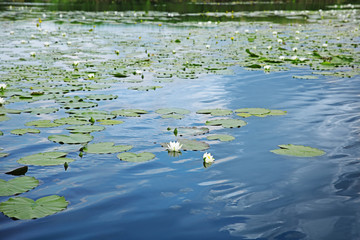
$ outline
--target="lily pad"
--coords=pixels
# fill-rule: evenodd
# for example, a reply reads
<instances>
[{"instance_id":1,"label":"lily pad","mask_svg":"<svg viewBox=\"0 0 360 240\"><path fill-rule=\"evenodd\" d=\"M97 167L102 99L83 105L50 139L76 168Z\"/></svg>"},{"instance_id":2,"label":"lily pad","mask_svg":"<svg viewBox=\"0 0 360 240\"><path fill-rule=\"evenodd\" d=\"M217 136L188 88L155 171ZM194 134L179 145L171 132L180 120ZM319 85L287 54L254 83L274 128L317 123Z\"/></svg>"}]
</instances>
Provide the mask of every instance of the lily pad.
<instances>
[{"instance_id":1,"label":"lily pad","mask_svg":"<svg viewBox=\"0 0 360 240\"><path fill-rule=\"evenodd\" d=\"M68 103L62 107L65 109L77 109L86 108L90 108L98 106L98 104L93 102L87 102L81 101L83 102L76 102Z\"/></svg>"},{"instance_id":2,"label":"lily pad","mask_svg":"<svg viewBox=\"0 0 360 240\"><path fill-rule=\"evenodd\" d=\"M173 114L175 114L186 115L190 113L190 111L185 109L179 108L164 108L156 110L156 113L164 115Z\"/></svg>"},{"instance_id":3,"label":"lily pad","mask_svg":"<svg viewBox=\"0 0 360 240\"><path fill-rule=\"evenodd\" d=\"M195 113L202 114L211 114L213 116L224 116L229 115L233 113L232 110L224 109L202 109L204 110L200 110Z\"/></svg>"},{"instance_id":4,"label":"lily pad","mask_svg":"<svg viewBox=\"0 0 360 240\"><path fill-rule=\"evenodd\" d=\"M293 78L298 79L318 79L318 77L313 75L294 75Z\"/></svg>"},{"instance_id":5,"label":"lily pad","mask_svg":"<svg viewBox=\"0 0 360 240\"><path fill-rule=\"evenodd\" d=\"M4 213L7 217L18 219L32 219L41 218L46 216L51 215L63 210L67 207L68 203L65 198L57 195L46 196L35 201L31 199L22 197L11 198L4 202L0 203L0 211Z\"/></svg>"},{"instance_id":6,"label":"lily pad","mask_svg":"<svg viewBox=\"0 0 360 240\"><path fill-rule=\"evenodd\" d=\"M66 125L86 125L91 123L87 120L83 118L70 117L66 117L66 118L55 119L54 122L54 123L62 125L68 124Z\"/></svg>"},{"instance_id":7,"label":"lily pad","mask_svg":"<svg viewBox=\"0 0 360 240\"><path fill-rule=\"evenodd\" d=\"M86 95L87 99L94 100L98 100L96 101L103 100L109 100L116 99L119 97L115 95L98 94L93 94L95 95L91 95L87 96Z\"/></svg>"},{"instance_id":8,"label":"lily pad","mask_svg":"<svg viewBox=\"0 0 360 240\"><path fill-rule=\"evenodd\" d=\"M106 128L102 126L90 125L82 125L80 126L72 126L65 128L68 130L70 130L70 133L89 133L97 131L101 131L105 129Z\"/></svg>"},{"instance_id":9,"label":"lily pad","mask_svg":"<svg viewBox=\"0 0 360 240\"><path fill-rule=\"evenodd\" d=\"M279 149L271 150L271 152L278 154L285 155L301 157L311 157L320 156L325 154L325 152L319 149L311 147L299 145L288 144L286 145L277 145L281 148Z\"/></svg>"},{"instance_id":10,"label":"lily pad","mask_svg":"<svg viewBox=\"0 0 360 240\"><path fill-rule=\"evenodd\" d=\"M36 108L26 109L22 112L29 113L38 115L43 114L48 114L57 112L60 109L56 108L52 108L51 107L47 108Z\"/></svg>"},{"instance_id":11,"label":"lily pad","mask_svg":"<svg viewBox=\"0 0 360 240\"><path fill-rule=\"evenodd\" d=\"M219 140L223 142L226 141L232 141L236 138L230 135L222 134L213 134L215 135L211 135L206 138L209 140Z\"/></svg>"},{"instance_id":12,"label":"lily pad","mask_svg":"<svg viewBox=\"0 0 360 240\"><path fill-rule=\"evenodd\" d=\"M181 119L185 117L184 115L178 114L165 114L160 116L165 119L171 118L176 119Z\"/></svg>"},{"instance_id":13,"label":"lily pad","mask_svg":"<svg viewBox=\"0 0 360 240\"><path fill-rule=\"evenodd\" d=\"M38 180L33 177L23 176L24 177L19 177L6 181L2 179L0 179L0 196L9 196L26 192L38 186L39 182Z\"/></svg>"},{"instance_id":14,"label":"lily pad","mask_svg":"<svg viewBox=\"0 0 360 240\"><path fill-rule=\"evenodd\" d=\"M90 120L91 118L95 120L99 120L112 119L116 117L116 115L114 114L110 114L106 111L94 110L73 110L66 112L73 115L81 120Z\"/></svg>"},{"instance_id":15,"label":"lily pad","mask_svg":"<svg viewBox=\"0 0 360 240\"><path fill-rule=\"evenodd\" d=\"M164 88L161 86L140 86L138 87L129 87L129 89L133 90L144 91L155 90L159 88Z\"/></svg>"},{"instance_id":16,"label":"lily pad","mask_svg":"<svg viewBox=\"0 0 360 240\"><path fill-rule=\"evenodd\" d=\"M67 153L63 152L47 152L43 153L39 153L27 156L19 159L17 162L21 164L32 165L41 166L45 166L62 165L66 162L69 163L75 161L75 160L70 158L66 158Z\"/></svg>"},{"instance_id":17,"label":"lily pad","mask_svg":"<svg viewBox=\"0 0 360 240\"><path fill-rule=\"evenodd\" d=\"M178 128L177 128L179 137L180 136L193 136L205 134L209 132L209 129L205 127L180 127Z\"/></svg>"},{"instance_id":18,"label":"lily pad","mask_svg":"<svg viewBox=\"0 0 360 240\"><path fill-rule=\"evenodd\" d=\"M236 128L242 127L248 124L245 121L237 119L215 119L217 120L206 121L205 125L216 126L221 126L225 128Z\"/></svg>"},{"instance_id":19,"label":"lily pad","mask_svg":"<svg viewBox=\"0 0 360 240\"><path fill-rule=\"evenodd\" d=\"M28 170L28 166L24 166L17 168L11 171L4 173L7 174L17 176L21 175L25 175Z\"/></svg>"},{"instance_id":20,"label":"lily pad","mask_svg":"<svg viewBox=\"0 0 360 240\"><path fill-rule=\"evenodd\" d=\"M22 129L15 129L10 132L13 134L18 135L22 135L28 133L34 133L32 134L40 133L40 130L36 129L28 128L24 128Z\"/></svg>"},{"instance_id":21,"label":"lily pad","mask_svg":"<svg viewBox=\"0 0 360 240\"><path fill-rule=\"evenodd\" d=\"M200 151L208 149L210 147L209 144L206 143L201 141L185 139L182 139L178 141L180 142L178 143L182 144L182 149L186 151ZM166 147L166 143L165 143L161 145L164 147Z\"/></svg>"},{"instance_id":22,"label":"lily pad","mask_svg":"<svg viewBox=\"0 0 360 240\"><path fill-rule=\"evenodd\" d=\"M99 124L104 125L116 125L124 123L124 121L118 120L98 120Z\"/></svg>"},{"instance_id":23,"label":"lily pad","mask_svg":"<svg viewBox=\"0 0 360 240\"><path fill-rule=\"evenodd\" d=\"M69 135L51 135L47 138L50 140L61 144L81 144L89 142L93 139L93 136L92 136L88 134L71 134Z\"/></svg>"},{"instance_id":24,"label":"lily pad","mask_svg":"<svg viewBox=\"0 0 360 240\"><path fill-rule=\"evenodd\" d=\"M123 109L119 110L115 110L111 112L111 114L118 115L118 116L131 117L140 117L142 113L143 114L147 114L148 112L144 110L138 109Z\"/></svg>"},{"instance_id":25,"label":"lily pad","mask_svg":"<svg viewBox=\"0 0 360 240\"><path fill-rule=\"evenodd\" d=\"M34 120L36 121L31 121L24 124L27 126L33 126L43 128L57 127L63 125L63 124L51 122L51 120Z\"/></svg>"},{"instance_id":26,"label":"lily pad","mask_svg":"<svg viewBox=\"0 0 360 240\"><path fill-rule=\"evenodd\" d=\"M7 121L11 119L7 116L0 116L0 122Z\"/></svg>"},{"instance_id":27,"label":"lily pad","mask_svg":"<svg viewBox=\"0 0 360 240\"><path fill-rule=\"evenodd\" d=\"M106 154L107 153L115 153L120 152L127 151L133 148L131 145L117 145L115 146L113 142L103 142L99 143L96 143L87 145L84 149L85 152L90 153Z\"/></svg>"},{"instance_id":28,"label":"lily pad","mask_svg":"<svg viewBox=\"0 0 360 240\"><path fill-rule=\"evenodd\" d=\"M153 153L148 152L144 152L137 154L135 153L125 152L117 155L118 158L123 161L134 162L143 162L148 161L156 157L155 156Z\"/></svg>"},{"instance_id":29,"label":"lily pad","mask_svg":"<svg viewBox=\"0 0 360 240\"><path fill-rule=\"evenodd\" d=\"M260 115L270 113L270 110L269 109L261 108L242 108L240 109L236 109L235 112L238 113L247 113L253 115Z\"/></svg>"}]
</instances>

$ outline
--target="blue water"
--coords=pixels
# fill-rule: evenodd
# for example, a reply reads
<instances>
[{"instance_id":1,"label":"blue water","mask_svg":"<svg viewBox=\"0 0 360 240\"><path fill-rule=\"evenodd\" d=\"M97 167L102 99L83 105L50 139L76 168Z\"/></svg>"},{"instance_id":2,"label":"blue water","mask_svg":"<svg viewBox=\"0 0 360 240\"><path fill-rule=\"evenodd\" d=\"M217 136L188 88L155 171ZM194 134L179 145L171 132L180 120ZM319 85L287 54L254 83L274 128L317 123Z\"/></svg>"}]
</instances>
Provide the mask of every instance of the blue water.
<instances>
[{"instance_id":1,"label":"blue water","mask_svg":"<svg viewBox=\"0 0 360 240\"><path fill-rule=\"evenodd\" d=\"M341 240L360 239L359 221L360 162L358 154L360 146L359 134L360 130L359 101L360 77L342 78L319 75L319 79L312 80L294 79L293 75L311 74L312 70L306 67L292 67L290 71L278 72L248 71L236 66L232 75L204 75L197 79L175 79L174 83L164 84L164 88L146 92L133 91L121 86L94 92L119 95L118 99L110 101L100 101L98 109L110 111L123 108L140 108L150 112L138 118L120 118L126 122L120 125L107 126L105 131L92 133L95 142L113 141L117 144L129 144L134 146L132 152L150 151L156 155L156 159L142 163L121 162L114 154L85 154L82 158L78 157L78 146L57 144L47 140L47 136L56 133L68 133L63 127L52 129L43 129L40 135L12 136L9 132L28 121L42 118L31 114L12 115L10 122L0 122L0 129L6 134L0 138L1 146L11 155L0 160L1 173L11 170L19 166L16 161L21 157L43 151L66 150L74 160L65 172L63 166L44 167L29 166L28 176L33 176L40 180L40 186L19 196L35 199L54 194L64 196L70 202L66 210L44 218L31 220L13 220L0 213L0 238L8 240L37 239L209 239L277 239ZM197 110L209 108L227 108L233 110L244 107L259 107L286 110L288 115L262 118L252 117L245 119L249 124L241 128L229 129L210 127L210 133L229 134L237 139L228 143L206 140L206 135L196 136L195 139L208 142L211 146L208 151L217 159L211 167L204 169L202 161L203 151L183 151L180 157L171 157L159 144L175 140L174 135L165 129L186 126L202 126L211 116L195 114ZM288 143L316 147L327 152L323 157L303 158L282 156L271 153L278 145ZM162 119L154 110L165 107L180 107L191 110L191 114L180 120ZM66 115L62 110L47 117L53 119ZM128 31L147 31L142 27L135 27ZM3 174L0 178L9 179L13 177ZM9 197L0 197L0 201L6 201Z\"/></svg>"}]
</instances>

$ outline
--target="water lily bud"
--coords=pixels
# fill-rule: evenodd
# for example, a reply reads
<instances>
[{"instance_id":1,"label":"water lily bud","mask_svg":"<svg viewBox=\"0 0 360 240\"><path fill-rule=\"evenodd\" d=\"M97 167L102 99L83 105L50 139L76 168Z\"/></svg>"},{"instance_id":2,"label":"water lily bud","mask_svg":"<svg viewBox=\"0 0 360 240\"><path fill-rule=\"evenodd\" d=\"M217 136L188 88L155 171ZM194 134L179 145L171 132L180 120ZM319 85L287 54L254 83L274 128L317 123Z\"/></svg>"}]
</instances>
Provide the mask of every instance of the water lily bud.
<instances>
[{"instance_id":1,"label":"water lily bud","mask_svg":"<svg viewBox=\"0 0 360 240\"><path fill-rule=\"evenodd\" d=\"M21 44L25 44L27 42L25 40L21 40Z\"/></svg>"},{"instance_id":2,"label":"water lily bud","mask_svg":"<svg viewBox=\"0 0 360 240\"><path fill-rule=\"evenodd\" d=\"M36 53L34 52L30 52L30 56L33 57L37 56L36 55Z\"/></svg>"},{"instance_id":3,"label":"water lily bud","mask_svg":"<svg viewBox=\"0 0 360 240\"><path fill-rule=\"evenodd\" d=\"M4 99L0 97L0 105L3 105L5 103L5 99Z\"/></svg>"},{"instance_id":4,"label":"water lily bud","mask_svg":"<svg viewBox=\"0 0 360 240\"><path fill-rule=\"evenodd\" d=\"M265 71L269 71L271 67L270 65L265 65L264 68Z\"/></svg>"},{"instance_id":5,"label":"water lily bud","mask_svg":"<svg viewBox=\"0 0 360 240\"><path fill-rule=\"evenodd\" d=\"M44 46L47 47L49 47L50 43L48 42L44 42Z\"/></svg>"},{"instance_id":6,"label":"water lily bud","mask_svg":"<svg viewBox=\"0 0 360 240\"><path fill-rule=\"evenodd\" d=\"M298 49L295 47L291 49L293 50L291 51L297 52Z\"/></svg>"}]
</instances>

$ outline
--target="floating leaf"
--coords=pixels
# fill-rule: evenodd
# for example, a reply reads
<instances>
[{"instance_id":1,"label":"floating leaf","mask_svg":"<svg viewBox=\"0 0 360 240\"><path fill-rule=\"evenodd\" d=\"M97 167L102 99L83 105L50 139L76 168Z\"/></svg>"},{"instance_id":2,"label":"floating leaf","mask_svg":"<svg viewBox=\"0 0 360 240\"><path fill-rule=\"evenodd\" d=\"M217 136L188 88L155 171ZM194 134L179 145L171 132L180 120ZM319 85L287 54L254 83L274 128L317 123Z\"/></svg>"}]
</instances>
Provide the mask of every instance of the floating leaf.
<instances>
[{"instance_id":1,"label":"floating leaf","mask_svg":"<svg viewBox=\"0 0 360 240\"><path fill-rule=\"evenodd\" d=\"M63 124L56 123L52 122L49 120L34 120L36 121L31 121L24 124L27 126L34 126L42 128L44 128L57 127L63 125Z\"/></svg>"},{"instance_id":2,"label":"floating leaf","mask_svg":"<svg viewBox=\"0 0 360 240\"><path fill-rule=\"evenodd\" d=\"M248 124L245 121L237 119L215 119L217 120L206 121L206 125L215 126L221 126L225 128L229 128L242 127Z\"/></svg>"},{"instance_id":3,"label":"floating leaf","mask_svg":"<svg viewBox=\"0 0 360 240\"><path fill-rule=\"evenodd\" d=\"M90 108L98 106L98 104L93 102L75 102L71 103L68 103L62 107L65 109L75 109L86 108Z\"/></svg>"},{"instance_id":4,"label":"floating leaf","mask_svg":"<svg viewBox=\"0 0 360 240\"><path fill-rule=\"evenodd\" d=\"M242 108L240 109L236 109L235 112L238 113L247 113L253 115L260 115L269 113L270 111L269 109L261 108Z\"/></svg>"},{"instance_id":5,"label":"floating leaf","mask_svg":"<svg viewBox=\"0 0 360 240\"><path fill-rule=\"evenodd\" d=\"M111 112L111 114L118 115L118 116L131 117L140 117L142 113L143 114L149 113L147 111L139 109L123 109L119 110L115 110Z\"/></svg>"},{"instance_id":6,"label":"floating leaf","mask_svg":"<svg viewBox=\"0 0 360 240\"><path fill-rule=\"evenodd\" d=\"M70 158L66 158L67 153L63 152L46 152L44 153L39 153L27 156L19 159L17 162L21 164L31 165L44 166L62 165L66 162L72 162L76 160Z\"/></svg>"},{"instance_id":7,"label":"floating leaf","mask_svg":"<svg viewBox=\"0 0 360 240\"><path fill-rule=\"evenodd\" d=\"M52 108L51 107L47 108L36 108L26 109L22 112L28 113L40 115L41 114L48 114L57 112L60 109L56 108Z\"/></svg>"},{"instance_id":8,"label":"floating leaf","mask_svg":"<svg viewBox=\"0 0 360 240\"><path fill-rule=\"evenodd\" d=\"M22 129L15 129L10 132L13 134L18 135L22 135L28 133L37 134L35 133L40 133L40 130L36 129L28 128L24 128Z\"/></svg>"},{"instance_id":9,"label":"floating leaf","mask_svg":"<svg viewBox=\"0 0 360 240\"><path fill-rule=\"evenodd\" d=\"M209 132L209 129L205 127L180 127L179 126L178 131L179 136L193 136L205 134Z\"/></svg>"},{"instance_id":10,"label":"floating leaf","mask_svg":"<svg viewBox=\"0 0 360 240\"><path fill-rule=\"evenodd\" d=\"M225 141L231 141L235 139L236 138L230 135L222 134L213 134L215 135L211 135L206 138L209 140L219 140L224 142Z\"/></svg>"},{"instance_id":11,"label":"floating leaf","mask_svg":"<svg viewBox=\"0 0 360 240\"><path fill-rule=\"evenodd\" d=\"M232 110L224 109L202 109L204 110L200 110L195 113L202 114L211 114L213 116L222 116L229 115L233 113Z\"/></svg>"},{"instance_id":12,"label":"floating leaf","mask_svg":"<svg viewBox=\"0 0 360 240\"><path fill-rule=\"evenodd\" d=\"M171 118L176 119L181 119L185 117L184 115L178 114L165 114L160 116L165 119Z\"/></svg>"},{"instance_id":13,"label":"floating leaf","mask_svg":"<svg viewBox=\"0 0 360 240\"><path fill-rule=\"evenodd\" d=\"M51 135L47 138L50 140L61 144L81 144L89 142L93 139L93 136L92 136L88 134L71 134L69 135Z\"/></svg>"},{"instance_id":14,"label":"floating leaf","mask_svg":"<svg viewBox=\"0 0 360 240\"><path fill-rule=\"evenodd\" d=\"M25 174L28 170L28 166L22 166L24 167L20 167L13 170L5 173L6 174L17 176L21 175L25 175Z\"/></svg>"},{"instance_id":15,"label":"floating leaf","mask_svg":"<svg viewBox=\"0 0 360 240\"><path fill-rule=\"evenodd\" d=\"M325 152L319 149L311 147L299 145L288 144L286 145L277 145L281 148L279 149L271 150L271 152L278 154L285 155L301 157L309 157L320 156L324 154L325 154Z\"/></svg>"},{"instance_id":16,"label":"floating leaf","mask_svg":"<svg viewBox=\"0 0 360 240\"><path fill-rule=\"evenodd\" d=\"M123 161L134 162L143 162L148 161L156 157L155 156L153 153L148 152L144 152L137 154L135 153L125 152L117 155L118 158Z\"/></svg>"},{"instance_id":17,"label":"floating leaf","mask_svg":"<svg viewBox=\"0 0 360 240\"><path fill-rule=\"evenodd\" d=\"M26 192L38 186L39 182L38 180L33 177L23 176L24 177L19 177L6 181L2 179L0 179L0 196L9 196Z\"/></svg>"},{"instance_id":18,"label":"floating leaf","mask_svg":"<svg viewBox=\"0 0 360 240\"><path fill-rule=\"evenodd\" d=\"M112 119L116 117L117 116L113 114L109 114L107 111L93 110L73 110L66 112L74 115L74 117L78 118L81 120L90 120L91 118L95 120L99 120Z\"/></svg>"},{"instance_id":19,"label":"floating leaf","mask_svg":"<svg viewBox=\"0 0 360 240\"><path fill-rule=\"evenodd\" d=\"M156 113L165 115L166 114L175 114L186 115L190 113L190 111L185 109L179 108L164 108L156 110Z\"/></svg>"},{"instance_id":20,"label":"floating leaf","mask_svg":"<svg viewBox=\"0 0 360 240\"><path fill-rule=\"evenodd\" d=\"M200 151L208 149L210 147L207 143L195 140L182 139L178 141L180 142L178 143L182 144L182 149L186 151L186 150L193 151ZM166 148L167 147L167 143L161 143L161 147L162 146Z\"/></svg>"},{"instance_id":21,"label":"floating leaf","mask_svg":"<svg viewBox=\"0 0 360 240\"><path fill-rule=\"evenodd\" d=\"M124 123L124 121L118 120L98 120L99 124L104 125L116 125Z\"/></svg>"},{"instance_id":22,"label":"floating leaf","mask_svg":"<svg viewBox=\"0 0 360 240\"><path fill-rule=\"evenodd\" d=\"M113 142L102 142L100 143L96 143L87 145L84 149L85 152L90 153L97 153L99 154L104 153L102 154L109 153L114 153L126 151L127 151L133 148L129 145L117 145L115 146Z\"/></svg>"},{"instance_id":23,"label":"floating leaf","mask_svg":"<svg viewBox=\"0 0 360 240\"><path fill-rule=\"evenodd\" d=\"M300 75L298 76L293 76L293 78L298 79L318 79L318 77L313 75Z\"/></svg>"},{"instance_id":24,"label":"floating leaf","mask_svg":"<svg viewBox=\"0 0 360 240\"><path fill-rule=\"evenodd\" d=\"M4 213L7 217L18 219L32 219L41 218L46 216L51 215L63 210L67 208L68 202L64 199L66 198L55 195L45 197L41 198L35 201L31 199L22 197L10 198L9 200L0 203L0 211Z\"/></svg>"},{"instance_id":25,"label":"floating leaf","mask_svg":"<svg viewBox=\"0 0 360 240\"><path fill-rule=\"evenodd\" d=\"M144 91L155 90L159 88L164 88L161 86L140 86L138 87L129 87L129 89L133 90Z\"/></svg>"},{"instance_id":26,"label":"floating leaf","mask_svg":"<svg viewBox=\"0 0 360 240\"><path fill-rule=\"evenodd\" d=\"M82 125L80 126L72 126L65 128L68 130L70 130L70 133L89 133L97 131L101 131L105 129L106 128L102 126L90 125Z\"/></svg>"},{"instance_id":27,"label":"floating leaf","mask_svg":"<svg viewBox=\"0 0 360 240\"><path fill-rule=\"evenodd\" d=\"M81 118L71 117L67 117L65 118L56 119L55 118L54 123L62 125L83 125L90 124L90 123L87 119Z\"/></svg>"},{"instance_id":28,"label":"floating leaf","mask_svg":"<svg viewBox=\"0 0 360 240\"><path fill-rule=\"evenodd\" d=\"M98 94L97 94L92 95L86 96L87 99L94 100L98 100L96 101L103 100L109 100L116 99L119 97L115 95Z\"/></svg>"},{"instance_id":29,"label":"floating leaf","mask_svg":"<svg viewBox=\"0 0 360 240\"><path fill-rule=\"evenodd\" d=\"M0 122L6 121L10 120L10 118L6 116L0 116Z\"/></svg>"}]
</instances>

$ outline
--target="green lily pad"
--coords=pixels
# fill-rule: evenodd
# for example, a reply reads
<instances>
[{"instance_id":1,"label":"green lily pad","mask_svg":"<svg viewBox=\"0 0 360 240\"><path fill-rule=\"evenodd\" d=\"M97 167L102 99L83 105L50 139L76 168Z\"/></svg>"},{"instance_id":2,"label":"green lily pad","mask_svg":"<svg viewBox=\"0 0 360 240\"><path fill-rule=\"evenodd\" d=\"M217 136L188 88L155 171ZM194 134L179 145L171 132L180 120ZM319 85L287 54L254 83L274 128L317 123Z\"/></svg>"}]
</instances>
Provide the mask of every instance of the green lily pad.
<instances>
[{"instance_id":1,"label":"green lily pad","mask_svg":"<svg viewBox=\"0 0 360 240\"><path fill-rule=\"evenodd\" d=\"M123 161L134 162L143 162L148 161L156 157L155 156L153 153L147 152L143 152L138 154L129 152L125 152L117 155L118 158Z\"/></svg>"},{"instance_id":2,"label":"green lily pad","mask_svg":"<svg viewBox=\"0 0 360 240\"><path fill-rule=\"evenodd\" d=\"M237 119L215 119L217 120L206 121L205 125L216 126L221 126L225 128L236 128L242 127L248 124L245 121Z\"/></svg>"},{"instance_id":3,"label":"green lily pad","mask_svg":"<svg viewBox=\"0 0 360 240\"><path fill-rule=\"evenodd\" d=\"M186 115L190 113L190 111L185 109L179 108L164 108L156 110L156 113L164 115L175 114Z\"/></svg>"},{"instance_id":4,"label":"green lily pad","mask_svg":"<svg viewBox=\"0 0 360 240\"><path fill-rule=\"evenodd\" d=\"M65 128L68 130L70 130L70 133L89 133L97 131L101 131L105 129L106 128L102 126L92 125L81 125L79 126L72 126Z\"/></svg>"},{"instance_id":5,"label":"green lily pad","mask_svg":"<svg viewBox=\"0 0 360 240\"><path fill-rule=\"evenodd\" d=\"M182 139L178 141L180 142L178 143L182 144L182 149L185 151L202 151L208 149L210 147L209 144L206 143L201 141L185 139ZM166 147L166 143L165 143L161 145L164 147Z\"/></svg>"},{"instance_id":6,"label":"green lily pad","mask_svg":"<svg viewBox=\"0 0 360 240\"><path fill-rule=\"evenodd\" d=\"M36 129L28 128L24 128L22 129L15 129L10 132L13 134L18 135L22 135L28 133L34 133L32 134L40 133L40 130Z\"/></svg>"},{"instance_id":7,"label":"green lily pad","mask_svg":"<svg viewBox=\"0 0 360 240\"><path fill-rule=\"evenodd\" d=\"M311 157L320 156L325 154L325 152L319 149L311 147L299 145L288 144L286 145L277 145L281 148L279 149L271 150L271 152L278 154L285 155L301 157Z\"/></svg>"},{"instance_id":8,"label":"green lily pad","mask_svg":"<svg viewBox=\"0 0 360 240\"><path fill-rule=\"evenodd\" d=\"M11 109L0 107L0 115L7 114L5 113L12 114L19 114L23 111L15 109Z\"/></svg>"},{"instance_id":9,"label":"green lily pad","mask_svg":"<svg viewBox=\"0 0 360 240\"><path fill-rule=\"evenodd\" d=\"M10 120L10 118L6 116L0 116L0 122L6 121Z\"/></svg>"},{"instance_id":10,"label":"green lily pad","mask_svg":"<svg viewBox=\"0 0 360 240\"><path fill-rule=\"evenodd\" d=\"M275 116L286 115L287 113L287 111L279 110L270 110L270 113L265 114L268 116Z\"/></svg>"},{"instance_id":11,"label":"green lily pad","mask_svg":"<svg viewBox=\"0 0 360 240\"><path fill-rule=\"evenodd\" d=\"M155 90L159 88L164 88L161 86L140 86L138 87L129 87L129 89L133 90L144 91Z\"/></svg>"},{"instance_id":12,"label":"green lily pad","mask_svg":"<svg viewBox=\"0 0 360 240\"><path fill-rule=\"evenodd\" d=\"M86 102L82 101L84 102L76 102L68 103L63 106L64 109L77 109L86 108L90 108L98 106L98 104L93 102Z\"/></svg>"},{"instance_id":13,"label":"green lily pad","mask_svg":"<svg viewBox=\"0 0 360 240\"><path fill-rule=\"evenodd\" d=\"M226 141L232 141L236 138L230 135L222 134L213 134L215 135L211 135L206 138L209 140L219 140L223 142Z\"/></svg>"},{"instance_id":14,"label":"green lily pad","mask_svg":"<svg viewBox=\"0 0 360 240\"><path fill-rule=\"evenodd\" d=\"M185 117L184 115L178 114L165 114L160 116L165 119L171 118L176 119L181 119Z\"/></svg>"},{"instance_id":15,"label":"green lily pad","mask_svg":"<svg viewBox=\"0 0 360 240\"><path fill-rule=\"evenodd\" d=\"M111 114L118 115L118 116L131 117L140 117L142 113L143 114L147 114L148 112L144 110L138 109L123 109L119 110L115 110L111 112Z\"/></svg>"},{"instance_id":16,"label":"green lily pad","mask_svg":"<svg viewBox=\"0 0 360 240\"><path fill-rule=\"evenodd\" d=\"M233 113L232 110L224 109L202 109L204 110L200 110L195 113L202 114L211 114L213 116L224 116L229 115Z\"/></svg>"},{"instance_id":17,"label":"green lily pad","mask_svg":"<svg viewBox=\"0 0 360 240\"><path fill-rule=\"evenodd\" d=\"M29 113L38 115L43 114L48 114L57 112L60 109L56 108L52 108L51 107L47 108L36 108L26 109L22 112Z\"/></svg>"},{"instance_id":18,"label":"green lily pad","mask_svg":"<svg viewBox=\"0 0 360 240\"><path fill-rule=\"evenodd\" d=\"M89 142L93 139L93 136L92 136L88 134L71 134L69 135L51 135L47 138L50 140L61 144L81 144Z\"/></svg>"},{"instance_id":19,"label":"green lily pad","mask_svg":"<svg viewBox=\"0 0 360 240\"><path fill-rule=\"evenodd\" d=\"M177 128L179 137L180 136L193 136L205 134L209 132L209 129L205 127L180 127L178 128Z\"/></svg>"},{"instance_id":20,"label":"green lily pad","mask_svg":"<svg viewBox=\"0 0 360 240\"><path fill-rule=\"evenodd\" d=\"M66 162L69 163L75 161L75 160L70 158L66 158L67 153L63 152L47 152L43 153L39 153L27 156L19 159L17 162L21 164L32 165L41 166L45 166L62 165Z\"/></svg>"},{"instance_id":21,"label":"green lily pad","mask_svg":"<svg viewBox=\"0 0 360 240\"><path fill-rule=\"evenodd\" d=\"M66 112L73 115L81 120L86 120L84 119L90 120L91 118L95 120L99 120L112 119L116 117L116 115L114 114L110 114L106 111L94 110L73 110Z\"/></svg>"},{"instance_id":22,"label":"green lily pad","mask_svg":"<svg viewBox=\"0 0 360 240\"><path fill-rule=\"evenodd\" d=\"M99 143L96 143L87 145L84 149L85 152L90 153L97 153L99 154L123 152L123 151L127 151L133 148L131 145L117 145L115 146L113 142L103 142Z\"/></svg>"},{"instance_id":23,"label":"green lily pad","mask_svg":"<svg viewBox=\"0 0 360 240\"><path fill-rule=\"evenodd\" d=\"M5 215L11 218L20 219L24 220L25 219L32 219L41 218L46 216L51 215L63 210L67 208L68 202L64 199L66 198L55 195L45 197L41 198L35 201L31 199L22 197L10 198L9 200L0 203L0 210Z\"/></svg>"},{"instance_id":24,"label":"green lily pad","mask_svg":"<svg viewBox=\"0 0 360 240\"><path fill-rule=\"evenodd\" d=\"M295 76L294 74L293 78L298 79L318 79L318 77L313 75L301 75Z\"/></svg>"},{"instance_id":25,"label":"green lily pad","mask_svg":"<svg viewBox=\"0 0 360 240\"><path fill-rule=\"evenodd\" d=\"M87 120L83 118L70 117L66 117L66 118L55 119L54 122L54 123L62 125L86 125L91 123Z\"/></svg>"},{"instance_id":26,"label":"green lily pad","mask_svg":"<svg viewBox=\"0 0 360 240\"><path fill-rule=\"evenodd\" d=\"M119 97L115 95L98 94L97 94L92 95L86 96L87 99L94 100L98 100L96 101L103 100L109 100L116 99Z\"/></svg>"},{"instance_id":27,"label":"green lily pad","mask_svg":"<svg viewBox=\"0 0 360 240\"><path fill-rule=\"evenodd\" d=\"M238 113L247 113L253 115L261 115L265 114L270 113L270 110L269 109L261 108L243 108L239 109L236 109L235 112Z\"/></svg>"},{"instance_id":28,"label":"green lily pad","mask_svg":"<svg viewBox=\"0 0 360 240\"><path fill-rule=\"evenodd\" d=\"M98 120L99 124L104 125L116 125L124 123L124 121L118 120Z\"/></svg>"},{"instance_id":29,"label":"green lily pad","mask_svg":"<svg viewBox=\"0 0 360 240\"><path fill-rule=\"evenodd\" d=\"M0 179L0 196L9 196L26 192L38 186L39 182L38 180L33 177L23 176L24 177L19 177L6 181L2 179Z\"/></svg>"},{"instance_id":30,"label":"green lily pad","mask_svg":"<svg viewBox=\"0 0 360 240\"><path fill-rule=\"evenodd\" d=\"M33 126L43 128L57 127L62 125L64 124L62 124L51 122L51 120L34 120L36 121L31 121L24 124L27 126Z\"/></svg>"}]
</instances>

